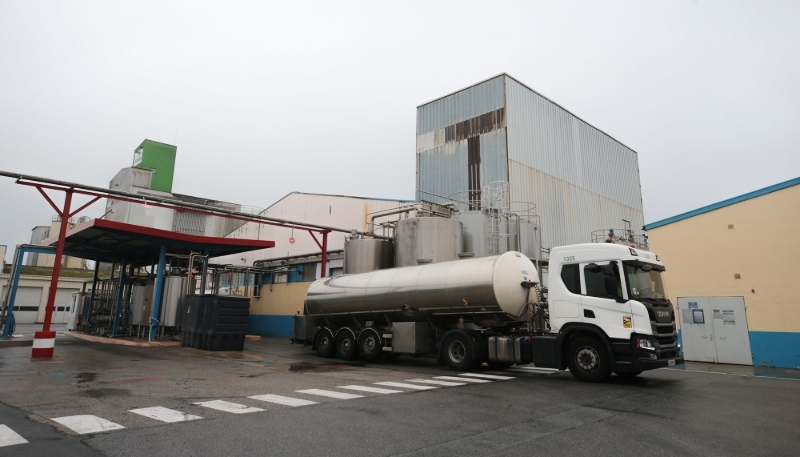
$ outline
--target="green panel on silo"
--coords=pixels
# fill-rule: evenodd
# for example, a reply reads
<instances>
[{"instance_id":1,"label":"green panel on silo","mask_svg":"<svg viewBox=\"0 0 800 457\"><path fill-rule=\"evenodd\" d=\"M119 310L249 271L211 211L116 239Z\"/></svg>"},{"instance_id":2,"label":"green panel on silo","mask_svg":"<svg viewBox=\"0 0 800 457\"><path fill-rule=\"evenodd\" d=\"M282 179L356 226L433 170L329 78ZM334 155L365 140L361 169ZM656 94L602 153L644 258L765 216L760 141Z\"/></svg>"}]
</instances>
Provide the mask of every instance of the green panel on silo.
<instances>
[{"instance_id":1,"label":"green panel on silo","mask_svg":"<svg viewBox=\"0 0 800 457\"><path fill-rule=\"evenodd\" d=\"M145 139L140 146L135 149L134 156L133 167L145 169L155 170L151 182L150 189L166 192L171 192L172 188L177 147L176 146Z\"/></svg>"}]
</instances>

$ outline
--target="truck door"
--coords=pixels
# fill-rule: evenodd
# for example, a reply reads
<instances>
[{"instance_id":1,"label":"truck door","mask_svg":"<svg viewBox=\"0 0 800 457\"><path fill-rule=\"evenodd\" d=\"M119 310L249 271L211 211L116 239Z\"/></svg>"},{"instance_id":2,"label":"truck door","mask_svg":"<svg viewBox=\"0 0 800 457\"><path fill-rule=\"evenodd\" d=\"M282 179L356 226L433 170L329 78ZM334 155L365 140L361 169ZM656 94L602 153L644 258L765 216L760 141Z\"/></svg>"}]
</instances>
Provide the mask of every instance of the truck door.
<instances>
[{"instance_id":1,"label":"truck door","mask_svg":"<svg viewBox=\"0 0 800 457\"><path fill-rule=\"evenodd\" d=\"M609 262L581 263L582 290L581 301L581 317L583 322L596 325L605 331L610 338L617 338L628 339L632 330L632 314L625 287L618 262L613 261Z\"/></svg>"}]
</instances>

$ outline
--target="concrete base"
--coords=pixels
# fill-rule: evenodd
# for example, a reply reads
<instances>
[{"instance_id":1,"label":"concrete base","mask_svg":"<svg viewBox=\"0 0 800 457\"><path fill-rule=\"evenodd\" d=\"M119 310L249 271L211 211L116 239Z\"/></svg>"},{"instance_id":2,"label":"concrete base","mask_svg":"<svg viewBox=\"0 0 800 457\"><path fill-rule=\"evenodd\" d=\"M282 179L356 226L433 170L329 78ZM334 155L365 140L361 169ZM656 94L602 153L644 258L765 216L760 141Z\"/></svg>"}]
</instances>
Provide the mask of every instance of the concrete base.
<instances>
[{"instance_id":1,"label":"concrete base","mask_svg":"<svg viewBox=\"0 0 800 457\"><path fill-rule=\"evenodd\" d=\"M131 337L118 337L112 338L89 335L79 332L69 331L65 331L64 335L69 336L88 341L105 344L109 344L142 347L170 347L181 346L181 342L169 340L163 341L149 342L147 339Z\"/></svg>"}]
</instances>

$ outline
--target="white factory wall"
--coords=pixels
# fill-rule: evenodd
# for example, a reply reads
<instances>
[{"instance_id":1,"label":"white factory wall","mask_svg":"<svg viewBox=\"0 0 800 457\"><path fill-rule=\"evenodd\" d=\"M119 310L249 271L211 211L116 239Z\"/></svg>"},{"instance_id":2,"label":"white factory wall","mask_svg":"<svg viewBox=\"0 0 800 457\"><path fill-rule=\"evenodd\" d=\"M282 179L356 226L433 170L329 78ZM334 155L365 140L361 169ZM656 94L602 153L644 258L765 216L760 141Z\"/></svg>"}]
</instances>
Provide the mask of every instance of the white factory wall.
<instances>
[{"instance_id":1,"label":"white factory wall","mask_svg":"<svg viewBox=\"0 0 800 457\"><path fill-rule=\"evenodd\" d=\"M334 195L299 193L295 192L286 196L262 212L260 215L281 219L340 228L351 230L368 231L369 214L379 211L396 208L414 202L406 200L388 200ZM240 265L252 265L253 261L322 252L307 231L296 230L250 222L235 230L227 237L249 239L270 240L276 243L274 248L227 256L211 259L212 263ZM333 232L328 235L328 251L343 249L345 233ZM404 215L394 215L380 220L397 220ZM288 241L292 236L295 240L294 245ZM321 235L315 234L321 243ZM381 234L380 230L376 229L377 233Z\"/></svg>"}]
</instances>

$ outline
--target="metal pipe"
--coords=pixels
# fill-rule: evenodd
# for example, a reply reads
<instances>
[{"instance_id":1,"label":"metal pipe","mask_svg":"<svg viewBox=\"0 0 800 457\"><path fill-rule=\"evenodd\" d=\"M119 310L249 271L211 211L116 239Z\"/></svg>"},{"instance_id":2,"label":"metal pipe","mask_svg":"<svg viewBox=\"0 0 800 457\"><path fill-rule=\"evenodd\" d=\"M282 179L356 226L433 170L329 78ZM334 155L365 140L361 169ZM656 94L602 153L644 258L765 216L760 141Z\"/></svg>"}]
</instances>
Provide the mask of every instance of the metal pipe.
<instances>
[{"instance_id":1,"label":"metal pipe","mask_svg":"<svg viewBox=\"0 0 800 457\"><path fill-rule=\"evenodd\" d=\"M116 290L117 294L114 313L111 336L113 337L118 335L119 323L119 319L122 309L122 303L124 296L126 273L126 269L127 265L124 259L123 259L120 265L120 272L118 285Z\"/></svg>"},{"instance_id":2,"label":"metal pipe","mask_svg":"<svg viewBox=\"0 0 800 457\"><path fill-rule=\"evenodd\" d=\"M16 179L18 184L32 185L22 181L43 183L52 185L51 189L86 195L104 197L136 203L151 203L155 206L164 206L174 209L174 207L191 209L217 216L243 220L247 222L261 222L289 228L308 229L313 229L318 232L326 231L333 231L350 234L353 230L292 221L224 209L217 207L204 205L166 198L107 189L75 183L28 175L0 170L0 175ZM370 235L365 232L358 232L357 234Z\"/></svg>"}]
</instances>

